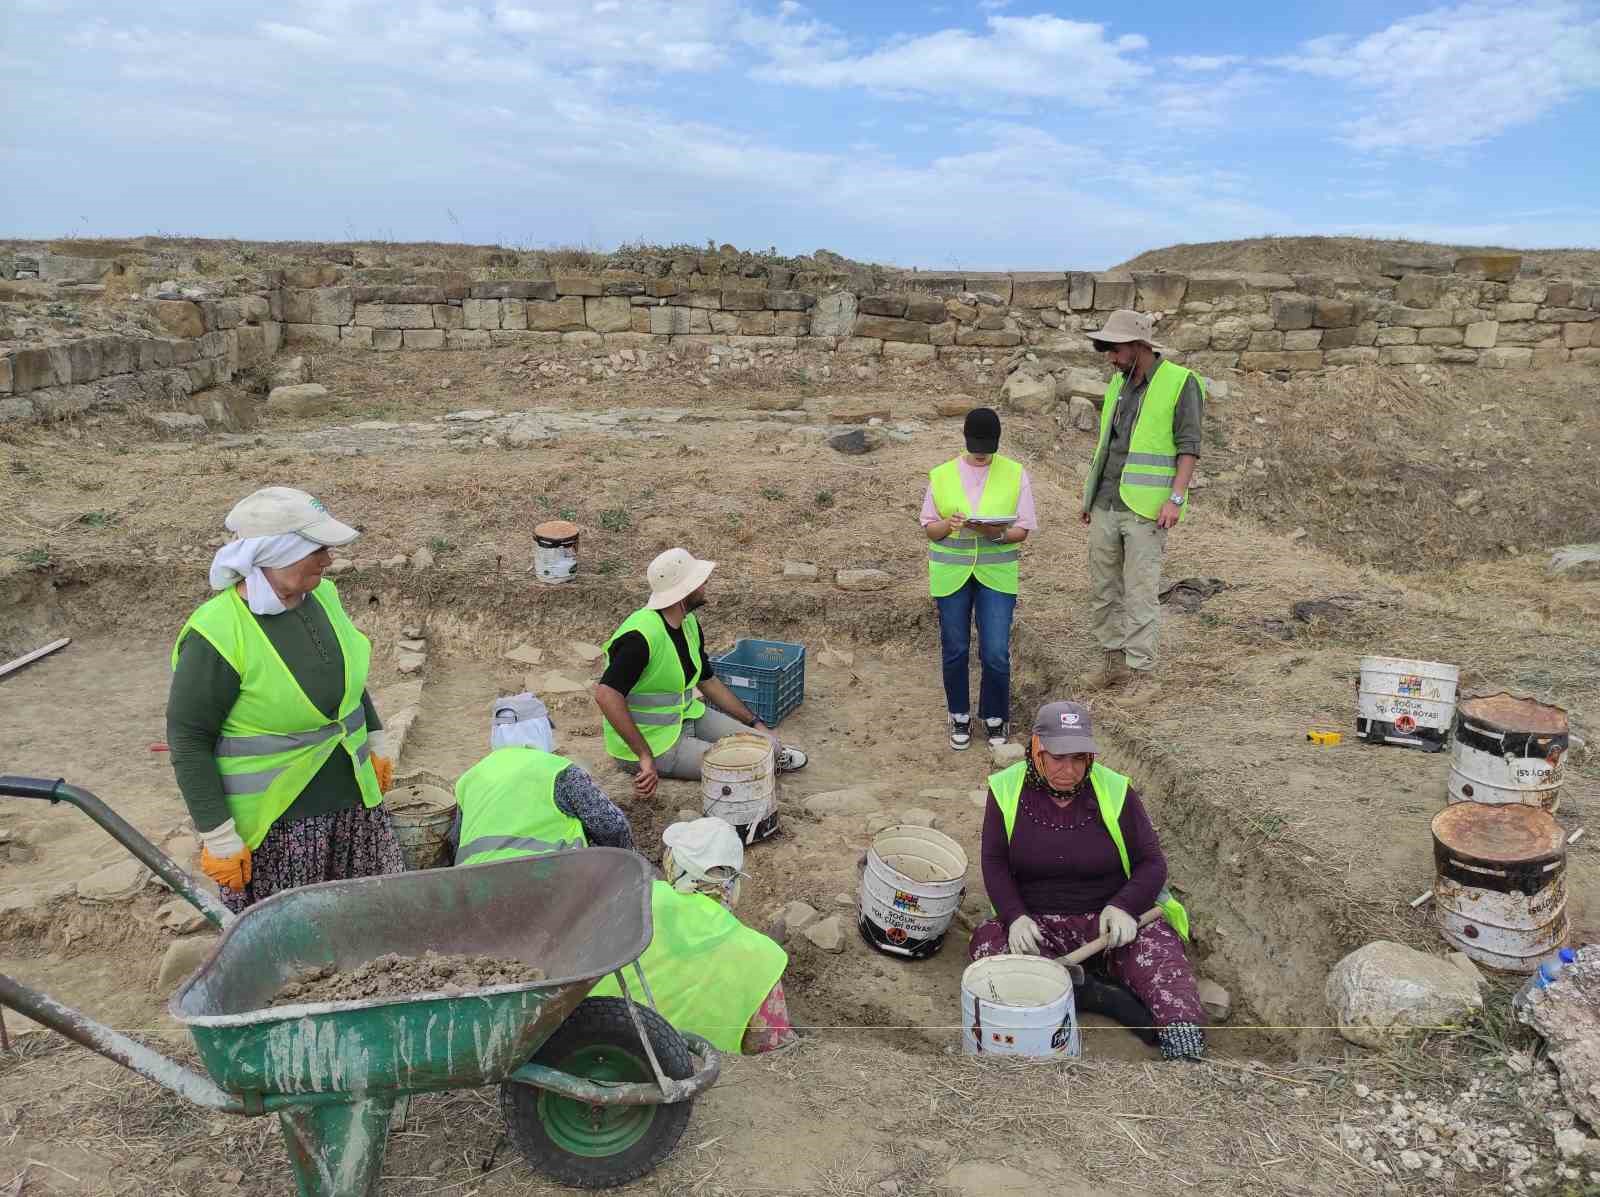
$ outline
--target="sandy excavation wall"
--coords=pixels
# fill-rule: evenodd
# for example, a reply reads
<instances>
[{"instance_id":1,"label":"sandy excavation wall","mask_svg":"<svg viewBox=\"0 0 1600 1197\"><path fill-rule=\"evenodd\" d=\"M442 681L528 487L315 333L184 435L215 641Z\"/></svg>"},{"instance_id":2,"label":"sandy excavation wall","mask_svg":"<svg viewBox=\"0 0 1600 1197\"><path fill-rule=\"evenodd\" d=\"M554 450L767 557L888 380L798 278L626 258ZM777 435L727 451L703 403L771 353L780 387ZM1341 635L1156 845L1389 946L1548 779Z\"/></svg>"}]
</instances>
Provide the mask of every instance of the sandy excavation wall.
<instances>
[{"instance_id":1,"label":"sandy excavation wall","mask_svg":"<svg viewBox=\"0 0 1600 1197\"><path fill-rule=\"evenodd\" d=\"M1093 363L1088 340L1112 309L1131 307L1158 315L1158 336L1175 358L1210 376L1228 370L1283 373L1355 365L1447 365L1508 370L1600 361L1600 283L1520 277L1519 254L1395 260L1374 276L1049 272L965 273L829 271L799 272L773 265L738 273L722 270L719 255L655 259L654 269L563 275L528 266L529 277L473 277L506 270L370 267L321 262L255 272L248 293L216 296L196 287L135 296L145 326L171 335L86 336L67 343L0 348L0 423L52 419L99 407L140 409L175 430L204 418L179 403L287 346L320 345L358 352L515 348L599 353L692 346L762 354L809 353L910 364L991 365L998 356L1019 368L1021 350L1042 358L1021 371L1038 391L1086 393L1072 370ZM116 262L47 255L0 260L0 290L52 286L63 297L96 287Z\"/></svg>"}]
</instances>

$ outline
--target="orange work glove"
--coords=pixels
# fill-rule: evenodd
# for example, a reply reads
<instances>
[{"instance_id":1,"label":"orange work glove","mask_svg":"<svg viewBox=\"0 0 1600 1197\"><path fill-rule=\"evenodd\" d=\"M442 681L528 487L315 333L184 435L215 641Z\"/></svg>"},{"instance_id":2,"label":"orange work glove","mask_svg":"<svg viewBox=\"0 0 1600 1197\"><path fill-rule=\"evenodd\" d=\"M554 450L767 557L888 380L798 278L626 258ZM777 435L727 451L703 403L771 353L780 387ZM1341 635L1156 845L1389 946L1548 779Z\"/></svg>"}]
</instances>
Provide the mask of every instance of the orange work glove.
<instances>
[{"instance_id":1,"label":"orange work glove","mask_svg":"<svg viewBox=\"0 0 1600 1197\"><path fill-rule=\"evenodd\" d=\"M380 793L386 793L391 787L393 780L394 764L389 758L374 754L370 757L375 772Z\"/></svg>"},{"instance_id":2,"label":"orange work glove","mask_svg":"<svg viewBox=\"0 0 1600 1197\"><path fill-rule=\"evenodd\" d=\"M230 818L213 830L199 833L202 846L201 861L202 871L220 886L239 892L245 891L251 877L251 856L249 850L237 833L234 820Z\"/></svg>"}]
</instances>

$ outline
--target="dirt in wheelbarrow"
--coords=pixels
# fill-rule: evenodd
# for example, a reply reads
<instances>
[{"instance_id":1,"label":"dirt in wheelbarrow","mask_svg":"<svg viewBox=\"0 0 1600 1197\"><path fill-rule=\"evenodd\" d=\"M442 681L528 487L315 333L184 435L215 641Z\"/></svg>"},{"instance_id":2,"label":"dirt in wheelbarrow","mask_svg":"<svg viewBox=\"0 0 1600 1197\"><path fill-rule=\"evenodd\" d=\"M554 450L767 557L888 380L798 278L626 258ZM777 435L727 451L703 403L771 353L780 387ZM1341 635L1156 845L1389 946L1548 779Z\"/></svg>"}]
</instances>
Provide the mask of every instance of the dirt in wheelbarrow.
<instances>
[{"instance_id":1,"label":"dirt in wheelbarrow","mask_svg":"<svg viewBox=\"0 0 1600 1197\"><path fill-rule=\"evenodd\" d=\"M492 986L530 983L544 980L544 970L519 961L482 956L440 954L430 951L420 956L383 955L352 969L340 971L328 966L304 971L280 988L273 998L272 1006L332 1001L351 1001L425 993L455 995Z\"/></svg>"}]
</instances>

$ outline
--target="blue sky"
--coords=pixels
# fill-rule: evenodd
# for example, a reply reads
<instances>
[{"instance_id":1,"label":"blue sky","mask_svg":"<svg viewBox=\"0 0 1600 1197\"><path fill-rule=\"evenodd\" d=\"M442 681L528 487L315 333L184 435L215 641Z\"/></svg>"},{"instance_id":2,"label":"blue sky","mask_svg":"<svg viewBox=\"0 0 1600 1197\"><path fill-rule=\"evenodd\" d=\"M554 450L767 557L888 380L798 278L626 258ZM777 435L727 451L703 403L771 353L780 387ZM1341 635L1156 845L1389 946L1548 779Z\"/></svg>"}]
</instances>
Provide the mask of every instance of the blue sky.
<instances>
[{"instance_id":1,"label":"blue sky","mask_svg":"<svg viewBox=\"0 0 1600 1197\"><path fill-rule=\"evenodd\" d=\"M863 260L953 268L1101 268L1158 245L1269 234L1350 233L1525 246L1600 245L1600 2L1580 0L1425 5L1391 2L1095 5L992 0L909 3L770 0L434 0L279 0L275 2L1 0L0 236L173 234L260 238L443 240L608 248L624 240L719 242L800 254L824 247Z\"/></svg>"}]
</instances>

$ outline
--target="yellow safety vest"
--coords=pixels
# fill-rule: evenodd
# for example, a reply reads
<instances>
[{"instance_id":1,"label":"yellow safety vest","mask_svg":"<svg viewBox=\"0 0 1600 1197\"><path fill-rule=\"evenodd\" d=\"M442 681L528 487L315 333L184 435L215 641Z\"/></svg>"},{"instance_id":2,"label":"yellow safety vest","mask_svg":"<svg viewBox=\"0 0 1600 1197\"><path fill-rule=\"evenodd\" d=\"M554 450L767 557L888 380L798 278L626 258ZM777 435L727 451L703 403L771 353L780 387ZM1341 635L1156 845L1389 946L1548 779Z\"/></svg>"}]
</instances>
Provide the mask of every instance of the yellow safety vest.
<instances>
[{"instance_id":1,"label":"yellow safety vest","mask_svg":"<svg viewBox=\"0 0 1600 1197\"><path fill-rule=\"evenodd\" d=\"M201 634L240 677L240 693L224 720L214 754L237 833L249 848L256 849L274 824L339 747L350 756L363 801L368 808L381 804L382 798L370 755L362 696L366 686L372 646L345 614L333 583L326 578L304 599L322 604L343 656L345 682L337 719L331 721L314 705L282 660L235 587L229 586L195 610L178 634L170 659L175 671L183 641L192 631Z\"/></svg>"},{"instance_id":2,"label":"yellow safety vest","mask_svg":"<svg viewBox=\"0 0 1600 1197\"><path fill-rule=\"evenodd\" d=\"M1020 547L1016 544L1000 544L979 536L969 529L958 529L943 539L927 541L930 593L935 599L955 593L974 575L979 583L1002 594L1018 594ZM997 454L992 457L976 511L968 514L1000 516L1016 514L1021 493L1022 467L1017 461ZM960 479L959 458L954 458L931 470L929 476L933 502L941 519L966 509L970 502Z\"/></svg>"},{"instance_id":3,"label":"yellow safety vest","mask_svg":"<svg viewBox=\"0 0 1600 1197\"><path fill-rule=\"evenodd\" d=\"M1129 509L1149 520L1155 520L1172 493L1177 470L1177 447L1173 432L1173 418L1184 386L1192 371L1163 359L1149 381L1129 443L1129 450L1120 482L1119 495ZM1114 373L1101 405L1101 428L1096 454L1085 485L1082 510L1090 512L1106 461L1112 426L1112 418L1124 381L1123 373ZM1186 519L1190 505L1186 502L1180 509L1180 520ZM1197 385L1204 387L1196 375Z\"/></svg>"},{"instance_id":4,"label":"yellow safety vest","mask_svg":"<svg viewBox=\"0 0 1600 1197\"><path fill-rule=\"evenodd\" d=\"M457 779L455 792L462 823L456 864L478 864L588 845L581 821L561 811L554 801L555 780L573 762L560 756L527 746L507 746L494 750Z\"/></svg>"},{"instance_id":5,"label":"yellow safety vest","mask_svg":"<svg viewBox=\"0 0 1600 1197\"><path fill-rule=\"evenodd\" d=\"M734 914L708 895L679 893L664 881L655 881L652 890L653 939L639 960L660 1013L676 1028L703 1036L721 1051L738 1054L747 1025L782 976L789 957L774 940L743 925ZM613 976L607 975L590 991L593 996L621 996L621 990ZM642 1000L635 978L625 971L635 1000Z\"/></svg>"},{"instance_id":6,"label":"yellow safety vest","mask_svg":"<svg viewBox=\"0 0 1600 1197\"><path fill-rule=\"evenodd\" d=\"M705 712L705 704L694 696L694 689L702 674L698 663L693 677L685 677L680 657L659 611L643 607L630 615L606 642L608 665L610 647L618 638L631 630L643 634L650 655L645 670L626 697L630 714L654 757L666 753L678 741L684 720L697 718ZM603 728L606 751L615 759L634 761L639 758L607 719ZM698 620L689 613L681 626L695 662L704 662Z\"/></svg>"},{"instance_id":7,"label":"yellow safety vest","mask_svg":"<svg viewBox=\"0 0 1600 1197\"><path fill-rule=\"evenodd\" d=\"M1129 786L1129 778L1096 762L1091 767L1090 777L1102 820L1118 852L1125 876L1131 876L1131 867L1120 825L1120 816ZM1008 842L1012 836L1015 818L1026 773L1026 761L1019 762L989 777L988 786L1002 814ZM1156 901L1168 923L1186 941L1189 937L1189 918L1183 905L1164 887ZM1144 912L1133 912L1136 918Z\"/></svg>"}]
</instances>

